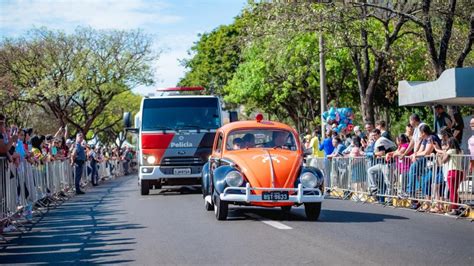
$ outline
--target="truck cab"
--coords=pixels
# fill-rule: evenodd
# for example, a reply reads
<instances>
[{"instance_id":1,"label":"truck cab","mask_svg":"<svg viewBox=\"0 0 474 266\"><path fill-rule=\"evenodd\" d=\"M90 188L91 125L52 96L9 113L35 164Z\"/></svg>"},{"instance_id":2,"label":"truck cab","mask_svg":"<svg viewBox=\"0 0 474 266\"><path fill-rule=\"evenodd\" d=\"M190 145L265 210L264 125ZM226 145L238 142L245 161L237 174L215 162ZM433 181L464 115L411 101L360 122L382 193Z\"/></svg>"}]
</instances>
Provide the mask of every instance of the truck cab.
<instances>
[{"instance_id":1,"label":"truck cab","mask_svg":"<svg viewBox=\"0 0 474 266\"><path fill-rule=\"evenodd\" d=\"M151 188L159 189L164 185L196 185L201 184L201 174L202 168L211 153L213 142L217 129L221 127L223 123L222 111L219 97L211 96L170 93L197 90L193 88L173 88L163 90L161 95L157 97L145 97L142 101L140 111L135 118L135 127L133 131L138 134L139 166L139 182L142 195L148 195Z\"/></svg>"}]
</instances>

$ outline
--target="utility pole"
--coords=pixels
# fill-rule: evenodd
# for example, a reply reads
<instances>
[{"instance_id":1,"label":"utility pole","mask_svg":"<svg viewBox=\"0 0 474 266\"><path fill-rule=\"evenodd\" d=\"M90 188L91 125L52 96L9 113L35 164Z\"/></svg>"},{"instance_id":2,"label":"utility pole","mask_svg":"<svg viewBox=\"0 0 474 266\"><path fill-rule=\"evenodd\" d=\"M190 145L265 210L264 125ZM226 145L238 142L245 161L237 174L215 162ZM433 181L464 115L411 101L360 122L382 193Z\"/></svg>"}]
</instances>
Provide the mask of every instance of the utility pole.
<instances>
[{"instance_id":1,"label":"utility pole","mask_svg":"<svg viewBox=\"0 0 474 266\"><path fill-rule=\"evenodd\" d=\"M326 78L325 57L325 49L324 38L322 32L323 31L320 31L319 40L319 47L320 75L320 98L321 108L320 106L321 114L321 132L322 136L324 136L325 130L325 125L323 117L323 113L326 111L327 107L327 102L326 89L327 91L326 82Z\"/></svg>"}]
</instances>

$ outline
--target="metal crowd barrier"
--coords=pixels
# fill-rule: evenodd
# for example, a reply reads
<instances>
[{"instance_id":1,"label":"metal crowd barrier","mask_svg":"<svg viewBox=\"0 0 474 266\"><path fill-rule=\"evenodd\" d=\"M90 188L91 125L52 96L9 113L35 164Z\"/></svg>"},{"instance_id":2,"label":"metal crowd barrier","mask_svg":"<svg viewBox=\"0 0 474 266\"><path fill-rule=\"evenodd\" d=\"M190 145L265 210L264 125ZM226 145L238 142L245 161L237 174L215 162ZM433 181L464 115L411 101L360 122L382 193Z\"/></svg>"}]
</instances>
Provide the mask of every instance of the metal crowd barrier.
<instances>
[{"instance_id":1,"label":"metal crowd barrier","mask_svg":"<svg viewBox=\"0 0 474 266\"><path fill-rule=\"evenodd\" d=\"M342 193L331 193L342 198L366 202L375 201L385 204L392 204L425 211L440 212L446 212L461 207L460 217L471 210L474 204L473 172L470 168L471 155L450 155L448 162L443 163L437 156L420 157L413 161L411 157L387 159L383 158L349 157L336 157L331 159L319 158L307 158L307 164L321 169L326 177L325 186L334 192L338 191Z\"/></svg>"},{"instance_id":2,"label":"metal crowd barrier","mask_svg":"<svg viewBox=\"0 0 474 266\"><path fill-rule=\"evenodd\" d=\"M72 195L74 191L74 168L69 163L69 161L54 161L39 165L33 165L25 161L16 166L4 158L0 158L0 240L6 241L4 234L13 231L23 232L22 228L32 220L34 214L44 214L44 211L60 204ZM124 175L123 162L115 160L107 160L97 164L99 181L108 178L112 178ZM82 185L85 186L90 182L92 173L86 169L91 165L87 161L81 180Z\"/></svg>"}]
</instances>

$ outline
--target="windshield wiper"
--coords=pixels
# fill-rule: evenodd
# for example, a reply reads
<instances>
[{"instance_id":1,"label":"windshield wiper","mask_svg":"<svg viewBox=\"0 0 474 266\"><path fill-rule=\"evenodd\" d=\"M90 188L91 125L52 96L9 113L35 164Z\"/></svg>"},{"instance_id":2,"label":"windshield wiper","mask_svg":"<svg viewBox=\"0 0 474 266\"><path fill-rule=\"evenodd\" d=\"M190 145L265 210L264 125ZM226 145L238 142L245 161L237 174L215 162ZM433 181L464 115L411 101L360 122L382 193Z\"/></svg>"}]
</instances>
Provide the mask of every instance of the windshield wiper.
<instances>
[{"instance_id":1,"label":"windshield wiper","mask_svg":"<svg viewBox=\"0 0 474 266\"><path fill-rule=\"evenodd\" d=\"M150 127L146 129L151 130L164 130L162 131L171 130L175 130L177 129L166 126L158 126L156 127Z\"/></svg>"},{"instance_id":2,"label":"windshield wiper","mask_svg":"<svg viewBox=\"0 0 474 266\"><path fill-rule=\"evenodd\" d=\"M181 125L180 124L179 129L190 128L197 129L198 131L199 132L202 128L200 126L194 125Z\"/></svg>"}]
</instances>

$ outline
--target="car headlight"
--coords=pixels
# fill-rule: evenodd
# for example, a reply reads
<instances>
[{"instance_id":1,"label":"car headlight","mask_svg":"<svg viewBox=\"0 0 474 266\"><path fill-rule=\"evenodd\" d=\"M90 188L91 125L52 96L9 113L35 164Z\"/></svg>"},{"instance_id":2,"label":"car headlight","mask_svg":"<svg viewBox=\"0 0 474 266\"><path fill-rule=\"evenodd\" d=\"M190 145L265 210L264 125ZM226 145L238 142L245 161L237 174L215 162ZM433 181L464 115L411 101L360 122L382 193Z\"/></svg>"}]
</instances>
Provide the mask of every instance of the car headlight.
<instances>
[{"instance_id":1,"label":"car headlight","mask_svg":"<svg viewBox=\"0 0 474 266\"><path fill-rule=\"evenodd\" d=\"M313 188L317 186L318 184L318 178L313 173L309 172L304 172L300 177L300 183L306 188Z\"/></svg>"},{"instance_id":2,"label":"car headlight","mask_svg":"<svg viewBox=\"0 0 474 266\"><path fill-rule=\"evenodd\" d=\"M231 171L225 176L225 180L227 184L231 187L240 187L243 183L243 177L240 172L233 170L235 171Z\"/></svg>"},{"instance_id":3,"label":"car headlight","mask_svg":"<svg viewBox=\"0 0 474 266\"><path fill-rule=\"evenodd\" d=\"M146 158L148 164L154 164L156 162L156 158L155 157L151 155L152 156L148 156L147 159Z\"/></svg>"}]
</instances>

